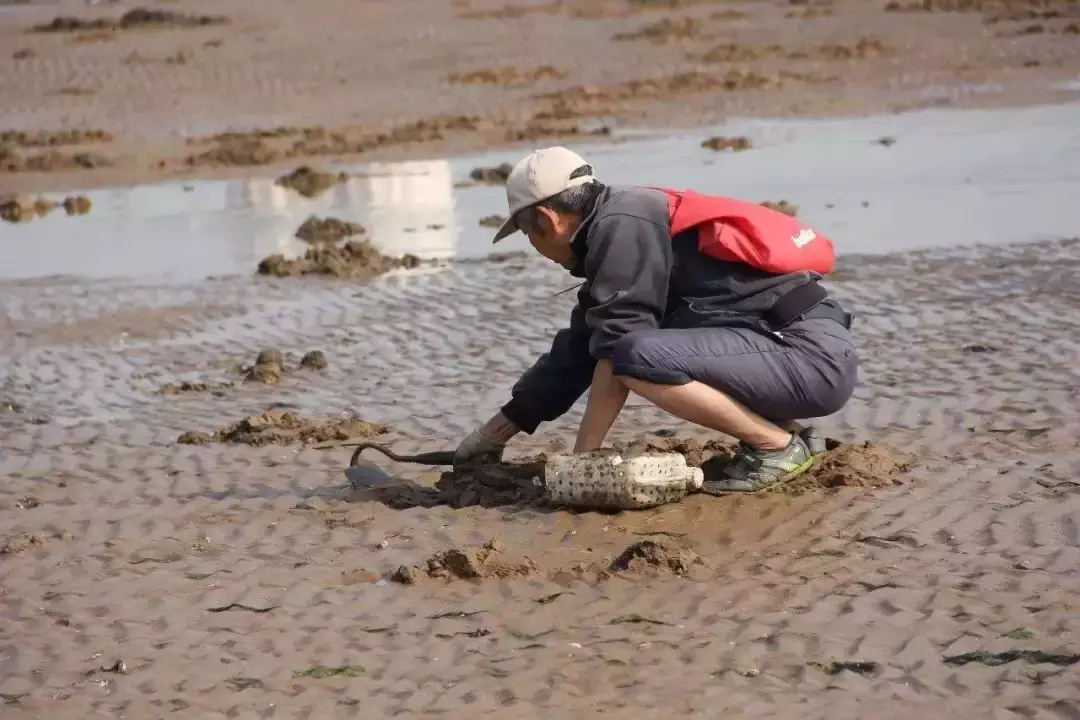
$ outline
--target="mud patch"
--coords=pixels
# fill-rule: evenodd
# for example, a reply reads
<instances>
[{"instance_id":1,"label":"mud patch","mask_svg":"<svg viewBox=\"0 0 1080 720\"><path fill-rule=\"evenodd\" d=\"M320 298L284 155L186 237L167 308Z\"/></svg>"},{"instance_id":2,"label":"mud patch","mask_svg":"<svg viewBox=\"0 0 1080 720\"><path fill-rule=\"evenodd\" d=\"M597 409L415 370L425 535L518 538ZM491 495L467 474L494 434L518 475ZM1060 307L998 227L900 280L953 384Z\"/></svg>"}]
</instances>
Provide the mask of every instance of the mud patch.
<instances>
[{"instance_id":1,"label":"mud patch","mask_svg":"<svg viewBox=\"0 0 1080 720\"><path fill-rule=\"evenodd\" d=\"M808 83L821 82L818 78L788 71L766 74L738 69L732 69L722 74L694 71L656 78L636 79L608 86L581 85L556 92L537 95L535 99L551 101L551 109L537 114L535 119L561 119L612 114L612 105L634 101L670 99L682 95L706 92L733 92L778 89L793 83Z\"/></svg>"},{"instance_id":2,"label":"mud patch","mask_svg":"<svg viewBox=\"0 0 1080 720\"><path fill-rule=\"evenodd\" d=\"M412 254L394 257L382 254L369 241L351 240L340 246L322 245L310 248L302 258L288 259L282 254L275 254L263 259L257 267L257 274L276 277L296 277L314 275L352 280L365 280L394 269L418 267L422 261Z\"/></svg>"},{"instance_id":3,"label":"mud patch","mask_svg":"<svg viewBox=\"0 0 1080 720\"><path fill-rule=\"evenodd\" d=\"M306 353L301 359L299 365L301 369L320 371L327 369L330 366L328 360L323 352L319 350L313 350Z\"/></svg>"},{"instance_id":4,"label":"mud patch","mask_svg":"<svg viewBox=\"0 0 1080 720\"><path fill-rule=\"evenodd\" d=\"M468 550L453 548L435 553L422 565L402 565L387 578L394 582L411 585L431 579L459 580L464 579L493 579L515 577L524 577L534 574L538 569L537 564L527 557L519 562L506 561L502 556L504 549L498 539L492 539L478 549Z\"/></svg>"},{"instance_id":5,"label":"mud patch","mask_svg":"<svg viewBox=\"0 0 1080 720\"><path fill-rule=\"evenodd\" d=\"M296 237L310 244L335 243L350 237L366 234L366 229L358 224L329 217L321 218L311 215L299 227L295 233Z\"/></svg>"},{"instance_id":6,"label":"mud patch","mask_svg":"<svg viewBox=\"0 0 1080 720\"><path fill-rule=\"evenodd\" d=\"M74 196L65 198L62 202L57 203L41 197L35 199L27 196L9 196L0 199L0 219L12 223L24 223L39 217L44 217L57 208L62 207L68 216L88 214L92 208L92 202L84 196Z\"/></svg>"},{"instance_id":7,"label":"mud patch","mask_svg":"<svg viewBox=\"0 0 1080 720\"><path fill-rule=\"evenodd\" d=\"M450 84L479 85L491 85L513 87L529 86L546 79L560 80L566 77L565 73L549 65L545 65L531 70L523 71L513 67L502 67L451 74L447 79Z\"/></svg>"},{"instance_id":8,"label":"mud patch","mask_svg":"<svg viewBox=\"0 0 1080 720\"><path fill-rule=\"evenodd\" d=\"M233 383L202 382L183 381L178 383L167 383L157 390L155 394L163 396L174 396L190 394L208 393L212 393L219 396L224 394L224 391L233 387Z\"/></svg>"},{"instance_id":9,"label":"mud patch","mask_svg":"<svg viewBox=\"0 0 1080 720\"><path fill-rule=\"evenodd\" d=\"M15 196L0 199L0 219L12 223L21 223L28 222L38 217L43 217L49 213L55 208L55 204L43 198L34 199L27 196Z\"/></svg>"},{"instance_id":10,"label":"mud patch","mask_svg":"<svg viewBox=\"0 0 1080 720\"><path fill-rule=\"evenodd\" d=\"M732 455L735 445L728 441L717 439L710 440L703 444L696 440L673 437L648 437L628 443L616 443L614 447L619 452L627 456L645 453L677 453L683 455L688 465L694 467L701 467L707 462L716 458L723 460L728 458Z\"/></svg>"},{"instance_id":11,"label":"mud patch","mask_svg":"<svg viewBox=\"0 0 1080 720\"><path fill-rule=\"evenodd\" d=\"M7 145L25 148L40 148L64 146L73 146L100 143L110 143L115 139L111 133L101 130L26 131L8 130L0 132L0 145Z\"/></svg>"},{"instance_id":12,"label":"mud patch","mask_svg":"<svg viewBox=\"0 0 1080 720\"><path fill-rule=\"evenodd\" d=\"M854 43L850 44L831 43L808 49L795 49L777 44L757 46L746 46L733 43L726 43L715 46L700 56L690 55L691 59L698 59L705 62L718 63L744 62L765 59L805 60L809 59L832 60L874 59L894 54L894 50L878 39L871 37L862 37Z\"/></svg>"},{"instance_id":13,"label":"mud patch","mask_svg":"<svg viewBox=\"0 0 1080 720\"><path fill-rule=\"evenodd\" d=\"M799 207L783 199L779 201L764 201L758 204L764 207L783 213L792 217L796 217L799 209Z\"/></svg>"},{"instance_id":14,"label":"mud patch","mask_svg":"<svg viewBox=\"0 0 1080 720\"><path fill-rule=\"evenodd\" d=\"M25 152L12 146L0 143L0 172L18 173L23 172L54 172L109 167L114 164L110 159L95 153L85 152L64 152L56 150L45 152Z\"/></svg>"},{"instance_id":15,"label":"mud patch","mask_svg":"<svg viewBox=\"0 0 1080 720\"><path fill-rule=\"evenodd\" d=\"M92 203L89 198L82 196L72 196L64 199L61 204L67 215L71 216L88 214L92 208Z\"/></svg>"},{"instance_id":16,"label":"mud patch","mask_svg":"<svg viewBox=\"0 0 1080 720\"><path fill-rule=\"evenodd\" d=\"M544 475L545 457L540 455L533 458L471 469L453 470L443 472L432 488L409 483L379 488L376 492L379 500L390 507L400 509L446 505L456 508L472 506L495 507L511 505L544 505L544 490L542 482Z\"/></svg>"},{"instance_id":17,"label":"mud patch","mask_svg":"<svg viewBox=\"0 0 1080 720\"><path fill-rule=\"evenodd\" d=\"M686 575L695 567L706 567L707 563L693 551L677 547L668 541L642 540L629 545L609 566L609 572L627 573L647 577L656 577L666 575Z\"/></svg>"},{"instance_id":18,"label":"mud patch","mask_svg":"<svg viewBox=\"0 0 1080 720\"><path fill-rule=\"evenodd\" d=\"M202 27L227 23L228 19L222 16L192 15L161 10L154 10L138 7L124 13L119 19L100 19L88 20L67 16L58 16L49 23L32 27L32 32L49 33L56 33L98 31Z\"/></svg>"},{"instance_id":19,"label":"mud patch","mask_svg":"<svg viewBox=\"0 0 1080 720\"><path fill-rule=\"evenodd\" d=\"M705 22L699 18L690 17L664 18L658 21L647 24L633 31L615 34L612 39L616 41L645 40L655 44L666 44L682 42L698 39L703 34Z\"/></svg>"},{"instance_id":20,"label":"mud patch","mask_svg":"<svg viewBox=\"0 0 1080 720\"><path fill-rule=\"evenodd\" d=\"M317 197L339 184L343 184L348 181L349 175L343 172L337 173L331 173L317 170L307 166L300 166L291 172L278 178L274 184L291 189L307 199Z\"/></svg>"},{"instance_id":21,"label":"mud patch","mask_svg":"<svg viewBox=\"0 0 1080 720\"><path fill-rule=\"evenodd\" d=\"M514 166L509 163L503 163L494 167L477 167L470 171L469 177L473 182L494 185L505 185Z\"/></svg>"},{"instance_id":22,"label":"mud patch","mask_svg":"<svg viewBox=\"0 0 1080 720\"><path fill-rule=\"evenodd\" d=\"M731 151L735 152L744 151L752 148L753 146L749 138L743 136L735 137L729 137L715 136L702 142L701 146L706 149L717 151Z\"/></svg>"},{"instance_id":23,"label":"mud patch","mask_svg":"<svg viewBox=\"0 0 1080 720\"><path fill-rule=\"evenodd\" d=\"M870 442L864 442L859 444L832 444L832 448L821 456L810 471L792 481L765 491L797 495L816 490L844 487L853 488L881 488L903 485L902 476L913 467L913 457Z\"/></svg>"},{"instance_id":24,"label":"mud patch","mask_svg":"<svg viewBox=\"0 0 1080 720\"><path fill-rule=\"evenodd\" d=\"M59 532L51 534L31 533L21 533L0 540L0 556L20 554L27 551L44 547L51 540L70 540L73 536L68 532Z\"/></svg>"},{"instance_id":25,"label":"mud patch","mask_svg":"<svg viewBox=\"0 0 1080 720\"><path fill-rule=\"evenodd\" d=\"M306 419L292 412L284 411L272 411L246 417L222 428L211 434L199 431L187 431L178 438L177 443L198 445L214 443L241 444L257 447L269 445L308 445L330 441L342 441L372 437L390 431L389 425L366 421L354 416L322 419Z\"/></svg>"}]
</instances>

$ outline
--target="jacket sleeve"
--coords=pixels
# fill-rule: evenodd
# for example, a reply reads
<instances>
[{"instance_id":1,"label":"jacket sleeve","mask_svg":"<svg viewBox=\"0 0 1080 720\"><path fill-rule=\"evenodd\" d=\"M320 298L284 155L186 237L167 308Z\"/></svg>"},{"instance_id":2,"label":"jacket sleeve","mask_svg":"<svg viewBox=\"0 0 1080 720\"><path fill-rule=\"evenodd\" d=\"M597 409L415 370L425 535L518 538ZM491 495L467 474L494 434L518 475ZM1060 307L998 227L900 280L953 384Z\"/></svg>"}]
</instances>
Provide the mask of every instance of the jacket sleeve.
<instances>
[{"instance_id":1,"label":"jacket sleeve","mask_svg":"<svg viewBox=\"0 0 1080 720\"><path fill-rule=\"evenodd\" d=\"M668 228L632 215L614 214L598 220L589 240L585 269L591 301L584 318L590 331L589 352L596 359L610 359L614 343L624 335L637 330L659 327L664 314L673 259L673 252Z\"/></svg>"},{"instance_id":2,"label":"jacket sleeve","mask_svg":"<svg viewBox=\"0 0 1080 720\"><path fill-rule=\"evenodd\" d=\"M586 285L578 294L578 303L572 312L569 327L558 332L548 353L544 354L522 376L512 389L512 398L502 409L503 414L523 432L533 434L541 422L554 420L566 413L590 385L596 362L589 352L590 331L584 322L589 300Z\"/></svg>"}]
</instances>

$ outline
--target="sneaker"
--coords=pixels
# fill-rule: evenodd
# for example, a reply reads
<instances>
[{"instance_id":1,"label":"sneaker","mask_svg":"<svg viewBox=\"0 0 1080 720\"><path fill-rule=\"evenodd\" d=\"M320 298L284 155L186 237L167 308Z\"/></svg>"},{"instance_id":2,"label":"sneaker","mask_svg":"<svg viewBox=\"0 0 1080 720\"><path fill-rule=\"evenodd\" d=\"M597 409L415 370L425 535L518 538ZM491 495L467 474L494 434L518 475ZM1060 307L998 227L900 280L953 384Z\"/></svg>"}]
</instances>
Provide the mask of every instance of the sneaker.
<instances>
[{"instance_id":1,"label":"sneaker","mask_svg":"<svg viewBox=\"0 0 1080 720\"><path fill-rule=\"evenodd\" d=\"M792 479L806 472L814 463L814 454L801 433L792 435L789 444L781 450L756 450L743 442L734 457L723 468L718 479L705 481L701 491L715 495L739 492L756 492Z\"/></svg>"},{"instance_id":2,"label":"sneaker","mask_svg":"<svg viewBox=\"0 0 1080 720\"><path fill-rule=\"evenodd\" d=\"M827 452L826 440L819 435L817 429L812 426L806 426L799 433L812 455L817 456Z\"/></svg>"}]
</instances>

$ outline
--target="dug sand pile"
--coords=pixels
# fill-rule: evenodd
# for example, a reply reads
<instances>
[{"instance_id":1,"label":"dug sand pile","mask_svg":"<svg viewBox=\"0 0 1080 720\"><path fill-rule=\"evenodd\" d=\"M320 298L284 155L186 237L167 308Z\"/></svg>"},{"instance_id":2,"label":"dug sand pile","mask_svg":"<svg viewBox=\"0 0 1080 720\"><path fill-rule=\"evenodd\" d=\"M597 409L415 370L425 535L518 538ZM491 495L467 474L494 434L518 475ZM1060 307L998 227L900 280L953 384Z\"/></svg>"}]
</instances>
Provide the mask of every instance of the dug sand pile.
<instances>
[{"instance_id":1,"label":"dug sand pile","mask_svg":"<svg viewBox=\"0 0 1080 720\"><path fill-rule=\"evenodd\" d=\"M511 562L504 559L502 555L504 549L498 539L492 539L480 548L468 550L453 548L435 553L422 565L402 565L389 576L389 580L403 584L412 585L430 579L445 579L449 580L470 579L488 579L530 576L538 570L536 563L526 557L520 562Z\"/></svg>"},{"instance_id":2,"label":"dug sand pile","mask_svg":"<svg viewBox=\"0 0 1080 720\"><path fill-rule=\"evenodd\" d=\"M687 575L695 567L706 567L705 561L691 550L680 548L669 542L653 540L642 540L629 545L611 564L608 571L647 577L655 577L665 575Z\"/></svg>"},{"instance_id":3,"label":"dug sand pile","mask_svg":"<svg viewBox=\"0 0 1080 720\"><path fill-rule=\"evenodd\" d=\"M769 491L796 495L815 490L834 488L885 488L904 484L903 475L913 467L913 456L871 442L854 444L836 444L818 459L813 468L805 474Z\"/></svg>"},{"instance_id":4,"label":"dug sand pile","mask_svg":"<svg viewBox=\"0 0 1080 720\"><path fill-rule=\"evenodd\" d=\"M215 443L242 444L258 447L269 445L308 445L331 441L342 441L372 437L385 433L390 429L388 425L369 422L353 416L322 419L306 419L293 412L283 411L273 411L246 417L222 428L211 434L200 431L185 432L178 438L177 443L197 445Z\"/></svg>"},{"instance_id":5,"label":"dug sand pile","mask_svg":"<svg viewBox=\"0 0 1080 720\"><path fill-rule=\"evenodd\" d=\"M282 254L274 254L263 259L256 270L259 275L278 277L296 277L315 275L350 280L366 280L394 269L419 267L421 260L412 254L394 257L382 254L368 240L349 240L341 246L324 244L308 249L302 258L288 259Z\"/></svg>"},{"instance_id":6,"label":"dug sand pile","mask_svg":"<svg viewBox=\"0 0 1080 720\"><path fill-rule=\"evenodd\" d=\"M457 508L472 506L493 507L513 505L543 504L544 495L542 481L544 474L545 459L542 455L530 459L465 470L452 470L443 472L433 487L425 487L411 484L391 486L379 490L379 497L384 504L397 509L446 505Z\"/></svg>"}]
</instances>

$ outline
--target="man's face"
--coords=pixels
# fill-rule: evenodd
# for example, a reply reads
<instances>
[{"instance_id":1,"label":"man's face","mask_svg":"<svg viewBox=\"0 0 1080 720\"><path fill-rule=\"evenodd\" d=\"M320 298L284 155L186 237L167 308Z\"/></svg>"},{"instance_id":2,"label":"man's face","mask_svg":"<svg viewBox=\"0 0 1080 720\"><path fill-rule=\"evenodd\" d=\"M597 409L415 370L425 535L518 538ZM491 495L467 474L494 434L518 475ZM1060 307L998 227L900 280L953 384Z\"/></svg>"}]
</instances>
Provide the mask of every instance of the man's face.
<instances>
[{"instance_id":1,"label":"man's face","mask_svg":"<svg viewBox=\"0 0 1080 720\"><path fill-rule=\"evenodd\" d=\"M534 248L543 256L561 265L568 270L573 269L574 259L570 240L581 221L576 218L562 215L547 207L537 206L527 222L519 222L519 226Z\"/></svg>"}]
</instances>

